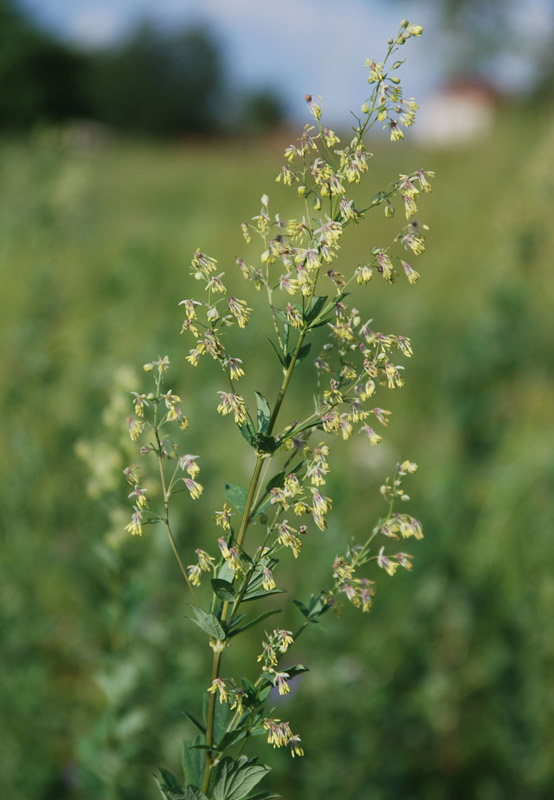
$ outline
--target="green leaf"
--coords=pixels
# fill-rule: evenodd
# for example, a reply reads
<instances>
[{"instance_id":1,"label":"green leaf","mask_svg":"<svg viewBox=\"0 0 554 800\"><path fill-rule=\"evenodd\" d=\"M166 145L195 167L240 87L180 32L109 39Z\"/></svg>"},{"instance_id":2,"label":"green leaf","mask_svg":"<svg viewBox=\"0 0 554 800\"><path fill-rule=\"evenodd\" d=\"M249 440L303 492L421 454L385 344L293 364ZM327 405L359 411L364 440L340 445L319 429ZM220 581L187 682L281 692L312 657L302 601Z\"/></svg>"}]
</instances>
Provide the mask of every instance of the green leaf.
<instances>
[{"instance_id":1,"label":"green leaf","mask_svg":"<svg viewBox=\"0 0 554 800\"><path fill-rule=\"evenodd\" d=\"M277 487L281 489L284 485L286 474L283 470L273 476L266 485L265 492L269 494L272 489Z\"/></svg>"},{"instance_id":2,"label":"green leaf","mask_svg":"<svg viewBox=\"0 0 554 800\"><path fill-rule=\"evenodd\" d=\"M318 617L329 611L331 607L330 604L326 603L324 597L311 595L308 607L306 607L300 600L292 600L299 608L304 617L311 622L316 623Z\"/></svg>"},{"instance_id":3,"label":"green leaf","mask_svg":"<svg viewBox=\"0 0 554 800\"><path fill-rule=\"evenodd\" d=\"M245 439L251 446L255 446L255 431L251 422L247 419L246 423L237 426Z\"/></svg>"},{"instance_id":4,"label":"green leaf","mask_svg":"<svg viewBox=\"0 0 554 800\"><path fill-rule=\"evenodd\" d=\"M278 562L276 559L262 559L257 565L253 572L248 584L248 587L243 597L243 601L252 600L262 596L279 593L280 593L284 590L276 589L268 591L264 589L263 584L264 577L263 570L267 565L272 571Z\"/></svg>"},{"instance_id":5,"label":"green leaf","mask_svg":"<svg viewBox=\"0 0 554 800\"><path fill-rule=\"evenodd\" d=\"M250 699L255 699L257 695L257 690L255 685L248 679L244 677L241 677L241 681L243 689L247 694Z\"/></svg>"},{"instance_id":6,"label":"green leaf","mask_svg":"<svg viewBox=\"0 0 554 800\"><path fill-rule=\"evenodd\" d=\"M224 561L219 570L217 575L218 579L228 582L232 582L234 578L234 571L229 565L227 561Z\"/></svg>"},{"instance_id":7,"label":"green leaf","mask_svg":"<svg viewBox=\"0 0 554 800\"><path fill-rule=\"evenodd\" d=\"M293 598L293 603L299 608L303 616L307 618L309 614L309 610L301 601L294 599Z\"/></svg>"},{"instance_id":8,"label":"green leaf","mask_svg":"<svg viewBox=\"0 0 554 800\"><path fill-rule=\"evenodd\" d=\"M247 736L249 732L245 727L241 729L236 729L225 733L221 740L217 744L219 751L223 752Z\"/></svg>"},{"instance_id":9,"label":"green leaf","mask_svg":"<svg viewBox=\"0 0 554 800\"><path fill-rule=\"evenodd\" d=\"M196 619L190 618L193 623L194 623L210 636L216 639L225 640L225 633L219 621L215 615L208 613L198 606L191 606Z\"/></svg>"},{"instance_id":10,"label":"green leaf","mask_svg":"<svg viewBox=\"0 0 554 800\"><path fill-rule=\"evenodd\" d=\"M258 432L265 434L268 429L271 416L271 411L268 403L264 396L259 392L255 391L257 406L257 422Z\"/></svg>"},{"instance_id":11,"label":"green leaf","mask_svg":"<svg viewBox=\"0 0 554 800\"><path fill-rule=\"evenodd\" d=\"M235 592L232 583L215 577L211 582L214 592L218 598L231 603L235 598Z\"/></svg>"},{"instance_id":12,"label":"green leaf","mask_svg":"<svg viewBox=\"0 0 554 800\"><path fill-rule=\"evenodd\" d=\"M172 789L183 789L180 783L174 775L170 771L163 767L159 767L159 770L162 776L164 782L165 788Z\"/></svg>"},{"instance_id":13,"label":"green leaf","mask_svg":"<svg viewBox=\"0 0 554 800\"><path fill-rule=\"evenodd\" d=\"M284 668L283 667L283 671L287 672L291 679L310 670L306 667L300 664L288 667Z\"/></svg>"},{"instance_id":14,"label":"green leaf","mask_svg":"<svg viewBox=\"0 0 554 800\"><path fill-rule=\"evenodd\" d=\"M182 763L186 784L190 784L199 787L202 783L206 757L205 752L196 746L202 743L203 737L197 737L192 745L186 741L183 742Z\"/></svg>"},{"instance_id":15,"label":"green leaf","mask_svg":"<svg viewBox=\"0 0 554 800\"><path fill-rule=\"evenodd\" d=\"M275 798L280 798L280 795L273 794L265 792L260 792L255 795L251 795L247 800L272 800Z\"/></svg>"},{"instance_id":16,"label":"green leaf","mask_svg":"<svg viewBox=\"0 0 554 800\"><path fill-rule=\"evenodd\" d=\"M213 729L214 741L218 741L223 737L226 732L230 714L229 706L216 701L214 712L214 725ZM204 693L203 712L203 719L207 725L209 702L211 695L207 692Z\"/></svg>"},{"instance_id":17,"label":"green leaf","mask_svg":"<svg viewBox=\"0 0 554 800\"><path fill-rule=\"evenodd\" d=\"M240 484L232 484L226 483L225 486L226 489L225 496L237 510L241 514L244 510L247 497L247 491Z\"/></svg>"},{"instance_id":18,"label":"green leaf","mask_svg":"<svg viewBox=\"0 0 554 800\"><path fill-rule=\"evenodd\" d=\"M309 353L312 347L312 343L310 342L303 345L300 349L297 356L296 364L301 363L306 357Z\"/></svg>"},{"instance_id":19,"label":"green leaf","mask_svg":"<svg viewBox=\"0 0 554 800\"><path fill-rule=\"evenodd\" d=\"M316 322L313 323L311 327L314 329L322 326L325 325L330 322L334 320L334 315L330 314L321 319Z\"/></svg>"},{"instance_id":20,"label":"green leaf","mask_svg":"<svg viewBox=\"0 0 554 800\"><path fill-rule=\"evenodd\" d=\"M311 302L305 314L305 319L309 326L315 320L323 309L327 301L328 296L322 296L320 297L314 297Z\"/></svg>"},{"instance_id":21,"label":"green leaf","mask_svg":"<svg viewBox=\"0 0 554 800\"><path fill-rule=\"evenodd\" d=\"M196 726L201 733L205 735L206 731L205 727L196 719L193 715L186 711L184 711L185 716Z\"/></svg>"},{"instance_id":22,"label":"green leaf","mask_svg":"<svg viewBox=\"0 0 554 800\"><path fill-rule=\"evenodd\" d=\"M262 702L266 699L273 687L273 684L271 683L260 689L258 696L259 701Z\"/></svg>"},{"instance_id":23,"label":"green leaf","mask_svg":"<svg viewBox=\"0 0 554 800\"><path fill-rule=\"evenodd\" d=\"M184 800L209 800L206 796L200 789L193 785L185 787Z\"/></svg>"},{"instance_id":24,"label":"green leaf","mask_svg":"<svg viewBox=\"0 0 554 800\"><path fill-rule=\"evenodd\" d=\"M163 768L159 768L163 778L163 782L155 776L154 777L160 791L165 800L207 800L206 795L199 789L196 786L190 785L183 787L169 771Z\"/></svg>"},{"instance_id":25,"label":"green leaf","mask_svg":"<svg viewBox=\"0 0 554 800\"><path fill-rule=\"evenodd\" d=\"M266 766L257 764L255 759L250 760L243 756L236 761L227 757L220 762L218 769L217 777L213 792L214 800L243 800L248 794L271 769Z\"/></svg>"},{"instance_id":26,"label":"green leaf","mask_svg":"<svg viewBox=\"0 0 554 800\"><path fill-rule=\"evenodd\" d=\"M229 638L231 638L246 630L266 618L281 612L281 609L275 609L263 613L239 628L235 627L232 628L229 634ZM271 594L275 593L275 589L274 591L265 594Z\"/></svg>"},{"instance_id":27,"label":"green leaf","mask_svg":"<svg viewBox=\"0 0 554 800\"><path fill-rule=\"evenodd\" d=\"M266 337L269 342L271 345L279 361L282 366L285 366L284 360L282 355L275 344L274 343L269 337Z\"/></svg>"},{"instance_id":28,"label":"green leaf","mask_svg":"<svg viewBox=\"0 0 554 800\"><path fill-rule=\"evenodd\" d=\"M255 439L255 444L257 452L271 453L275 451L279 446L275 438L262 433L257 433Z\"/></svg>"}]
</instances>

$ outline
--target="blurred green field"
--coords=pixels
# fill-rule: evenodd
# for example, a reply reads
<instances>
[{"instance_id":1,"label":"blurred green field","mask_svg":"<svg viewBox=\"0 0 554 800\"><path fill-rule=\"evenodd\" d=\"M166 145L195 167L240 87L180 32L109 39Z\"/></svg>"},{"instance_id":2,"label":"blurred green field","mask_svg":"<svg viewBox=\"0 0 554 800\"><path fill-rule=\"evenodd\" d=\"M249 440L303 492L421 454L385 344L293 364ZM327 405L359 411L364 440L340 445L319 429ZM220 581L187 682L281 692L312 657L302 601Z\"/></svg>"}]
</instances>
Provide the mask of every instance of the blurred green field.
<instances>
[{"instance_id":1,"label":"blurred green field","mask_svg":"<svg viewBox=\"0 0 554 800\"><path fill-rule=\"evenodd\" d=\"M246 296L234 259L247 253L238 224L257 213L263 191L284 217L293 212L294 194L274 182L282 158L276 143L195 145L170 148L115 142L96 153L75 154L52 132L40 131L28 141L4 141L0 154L0 241L3 374L0 463L2 550L0 577L3 681L0 690L0 795L15 800L145 800L157 796L150 773L161 763L178 772L180 740L191 732L182 710L193 707L206 679L208 656L203 639L188 624L179 575L161 530L147 529L142 539L124 534L126 488L120 476L130 452L124 422L129 410L129 391L147 388L141 364L166 352L172 360L172 382L192 420L186 447L202 456L203 499L185 506L176 526L184 552L202 540L202 520L220 505L224 480L247 481L249 449L231 425L206 413L216 405L219 375L208 362L194 371L184 360L189 344L181 338L179 300L190 295L189 258L197 246L214 256ZM550 800L554 783L554 642L551 631L554 596L553 299L554 130L551 119L538 124L524 111L504 110L491 138L452 151L434 152L375 143L370 196L402 172L422 166L437 171L434 192L422 200L418 218L429 224L428 251L416 265L423 277L416 286L372 281L359 308L382 330L411 336L415 353L406 370L406 388L381 400L394 414L384 442L368 456L352 442L332 448L345 456L331 483L335 504L328 532L306 544L310 575L292 572L288 589L295 598L326 584L332 559L352 534L360 535L380 513L379 483L399 458L416 459L421 469L412 481L412 511L423 520L426 539L410 549L416 557L414 573L380 578L374 612L364 617L350 608L299 643L297 660L311 667L283 712L302 736L307 758L292 763L278 752L266 753L273 789L289 800L322 798L521 800ZM376 215L346 242L340 268L347 273L372 245L388 243L402 222ZM271 397L276 388L271 353L254 326L240 357L263 364L255 386ZM255 636L245 661L257 653Z\"/></svg>"}]
</instances>

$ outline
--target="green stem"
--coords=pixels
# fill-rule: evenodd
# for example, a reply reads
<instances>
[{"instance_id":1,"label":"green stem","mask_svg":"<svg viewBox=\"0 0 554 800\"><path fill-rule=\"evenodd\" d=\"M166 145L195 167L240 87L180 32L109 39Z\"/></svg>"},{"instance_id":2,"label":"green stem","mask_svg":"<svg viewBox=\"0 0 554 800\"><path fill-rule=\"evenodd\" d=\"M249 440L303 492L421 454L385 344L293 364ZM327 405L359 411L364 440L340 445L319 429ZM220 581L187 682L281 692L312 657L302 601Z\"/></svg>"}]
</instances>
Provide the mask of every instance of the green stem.
<instances>
[{"instance_id":1,"label":"green stem","mask_svg":"<svg viewBox=\"0 0 554 800\"><path fill-rule=\"evenodd\" d=\"M169 499L170 493L167 488L161 453L161 443L157 426L154 430L158 451L158 458L164 505L164 518L163 520L170 542L174 554L192 597L195 605L199 605L197 597L186 570L179 553L177 547L171 528L169 521Z\"/></svg>"},{"instance_id":2,"label":"green stem","mask_svg":"<svg viewBox=\"0 0 554 800\"><path fill-rule=\"evenodd\" d=\"M251 512L259 480L267 454L258 454L253 474L250 483L236 542L239 550L243 548L244 541L251 517ZM290 382L298 357L301 348L308 329L305 327L300 334L276 400L267 430L267 436L271 435ZM206 744L208 748L213 745L216 693L210 694L206 727ZM212 751L208 749L202 785L202 790L205 794L209 788L210 773L214 760ZM219 648L214 647L214 653L212 667L212 684L219 676L222 652ZM229 601L224 601L221 614L221 623L224 628L228 618L230 605ZM238 610L238 604L234 604L234 611Z\"/></svg>"}]
</instances>

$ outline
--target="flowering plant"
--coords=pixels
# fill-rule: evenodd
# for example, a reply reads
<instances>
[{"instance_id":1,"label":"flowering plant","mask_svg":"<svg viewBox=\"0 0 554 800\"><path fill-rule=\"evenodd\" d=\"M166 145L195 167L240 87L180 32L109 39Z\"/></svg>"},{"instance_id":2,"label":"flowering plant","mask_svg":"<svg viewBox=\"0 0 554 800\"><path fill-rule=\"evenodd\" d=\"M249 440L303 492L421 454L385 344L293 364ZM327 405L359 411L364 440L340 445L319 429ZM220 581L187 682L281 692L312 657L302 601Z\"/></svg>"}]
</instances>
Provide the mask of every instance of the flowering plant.
<instances>
[{"instance_id":1,"label":"flowering plant","mask_svg":"<svg viewBox=\"0 0 554 800\"><path fill-rule=\"evenodd\" d=\"M159 493L148 491L137 467L125 469L134 508L127 530L139 535L146 524L163 524L191 599L191 620L206 634L212 653L211 677L207 679L202 719L186 714L199 731L196 739L184 745L184 784L163 768L158 784L163 797L174 800L263 800L274 795L252 791L270 768L242 753L253 736L264 734L271 746L288 748L292 756L303 756L301 738L268 707L273 693L288 694L291 680L306 670L302 665L284 663L299 636L333 607L341 595L364 612L370 611L375 593L374 566L393 576L399 567L411 570L411 555L387 544L423 536L420 522L399 508L409 498L404 489L404 478L418 469L413 461L402 461L381 487L386 509L364 541L349 544L333 561L327 590L296 604L303 620L296 632L279 628L267 629L260 645L255 677L231 677L224 670L224 654L231 641L278 612L273 608L250 614L251 603L281 593L278 583L280 560L301 558L304 537L314 528L323 533L333 500L325 491L330 461L329 436L361 434L372 447L382 441L376 427L388 425L390 412L374 403L381 389L399 389L404 383L398 359L413 355L408 337L375 331L348 299L378 275L391 285L402 271L411 284L420 276L404 258L406 250L416 256L424 252L426 226L413 220L419 195L429 191L432 172L421 170L399 176L360 208L348 197L349 187L365 178L371 156L363 140L375 123L383 123L393 142L403 138L403 127L412 126L417 106L413 99L404 100L397 72L404 62L391 58L410 37L421 35L421 28L404 20L382 63L368 60L370 95L362 104L352 139L344 146L333 131L322 125L322 106L310 95L305 96L312 119L297 142L285 149L286 162L276 180L296 189L301 207L298 218L284 219L270 212L268 195L262 195L260 212L241 227L246 243L259 242L257 257L235 261L244 279L252 282L262 298L256 310L229 293L216 260L198 249L192 258L191 275L202 290L200 297L183 299L183 333L192 340L186 360L194 367L208 354L221 370L225 385L219 392L218 413L231 418L252 452L252 472L248 485L226 484L226 496L213 518L218 532L206 549L196 549L192 564L182 559L169 516L178 494L188 493L193 501L202 495L199 459L176 441L189 424L178 395L166 385L170 359L162 356L143 367L155 380L151 391L133 393L134 413L128 419L130 438L140 444L140 454L157 462ZM265 309L280 385L272 404L261 391L255 391L255 407L249 404L238 387L247 367L236 353L235 334L247 328L251 315ZM407 221L387 247L373 247L366 262L345 274L335 268L343 235L378 206L391 218L400 200ZM328 339L313 361L313 402L300 419L281 420L283 405L297 372L307 366L318 328L328 330Z\"/></svg>"}]
</instances>

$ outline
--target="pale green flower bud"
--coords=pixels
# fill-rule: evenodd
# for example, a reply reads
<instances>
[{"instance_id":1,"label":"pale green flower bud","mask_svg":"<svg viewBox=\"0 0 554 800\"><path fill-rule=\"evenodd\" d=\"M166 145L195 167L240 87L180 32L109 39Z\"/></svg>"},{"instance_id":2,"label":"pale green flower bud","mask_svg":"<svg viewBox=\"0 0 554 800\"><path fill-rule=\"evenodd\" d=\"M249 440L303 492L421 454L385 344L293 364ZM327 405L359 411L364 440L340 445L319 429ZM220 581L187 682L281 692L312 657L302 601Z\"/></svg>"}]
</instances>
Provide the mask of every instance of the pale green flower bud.
<instances>
[{"instance_id":1,"label":"pale green flower bud","mask_svg":"<svg viewBox=\"0 0 554 800\"><path fill-rule=\"evenodd\" d=\"M369 106L367 102L364 102L361 107L361 113L364 114L368 114L369 112Z\"/></svg>"}]
</instances>

